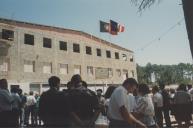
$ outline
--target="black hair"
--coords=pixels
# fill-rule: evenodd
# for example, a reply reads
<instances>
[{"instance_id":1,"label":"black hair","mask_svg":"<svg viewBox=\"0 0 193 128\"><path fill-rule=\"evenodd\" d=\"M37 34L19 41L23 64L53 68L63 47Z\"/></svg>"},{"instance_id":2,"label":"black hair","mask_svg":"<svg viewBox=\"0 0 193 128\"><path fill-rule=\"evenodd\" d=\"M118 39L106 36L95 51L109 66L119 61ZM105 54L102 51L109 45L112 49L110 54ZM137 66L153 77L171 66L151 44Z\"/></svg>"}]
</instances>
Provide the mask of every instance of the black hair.
<instances>
[{"instance_id":1,"label":"black hair","mask_svg":"<svg viewBox=\"0 0 193 128\"><path fill-rule=\"evenodd\" d=\"M152 92L154 89L155 92L159 92L159 87L157 86L153 86L152 88Z\"/></svg>"},{"instance_id":2,"label":"black hair","mask_svg":"<svg viewBox=\"0 0 193 128\"><path fill-rule=\"evenodd\" d=\"M84 81L82 81L82 87L83 85L86 89L88 86L88 84Z\"/></svg>"},{"instance_id":3,"label":"black hair","mask_svg":"<svg viewBox=\"0 0 193 128\"><path fill-rule=\"evenodd\" d=\"M133 78L127 78L123 83L122 85L124 86L128 84L130 85L128 86L133 86L133 85L137 86L138 85L137 81Z\"/></svg>"},{"instance_id":4,"label":"black hair","mask_svg":"<svg viewBox=\"0 0 193 128\"><path fill-rule=\"evenodd\" d=\"M102 89L98 89L95 91L100 92L102 93L103 92Z\"/></svg>"},{"instance_id":5,"label":"black hair","mask_svg":"<svg viewBox=\"0 0 193 128\"><path fill-rule=\"evenodd\" d=\"M193 85L189 84L187 86L189 91L192 87L192 86Z\"/></svg>"},{"instance_id":6,"label":"black hair","mask_svg":"<svg viewBox=\"0 0 193 128\"><path fill-rule=\"evenodd\" d=\"M144 95L151 93L150 92L149 86L146 84L140 84L138 87L138 92L142 93Z\"/></svg>"},{"instance_id":7,"label":"black hair","mask_svg":"<svg viewBox=\"0 0 193 128\"><path fill-rule=\"evenodd\" d=\"M113 92L116 88L115 86L109 86L106 91L104 96L106 100L107 99L110 98Z\"/></svg>"},{"instance_id":8,"label":"black hair","mask_svg":"<svg viewBox=\"0 0 193 128\"><path fill-rule=\"evenodd\" d=\"M60 78L56 76L51 76L48 81L50 87L57 87L60 82Z\"/></svg>"},{"instance_id":9,"label":"black hair","mask_svg":"<svg viewBox=\"0 0 193 128\"><path fill-rule=\"evenodd\" d=\"M8 89L8 84L6 79L0 79L0 89Z\"/></svg>"},{"instance_id":10,"label":"black hair","mask_svg":"<svg viewBox=\"0 0 193 128\"><path fill-rule=\"evenodd\" d=\"M181 84L178 86L178 90L187 91L186 89L186 85L185 84Z\"/></svg>"},{"instance_id":11,"label":"black hair","mask_svg":"<svg viewBox=\"0 0 193 128\"><path fill-rule=\"evenodd\" d=\"M165 85L162 81L161 83L160 81L159 86L161 90L165 88Z\"/></svg>"},{"instance_id":12,"label":"black hair","mask_svg":"<svg viewBox=\"0 0 193 128\"><path fill-rule=\"evenodd\" d=\"M79 84L82 82L82 79L80 75L78 74L76 74L72 76L71 81L72 86L74 86L76 88L82 85Z\"/></svg>"}]
</instances>

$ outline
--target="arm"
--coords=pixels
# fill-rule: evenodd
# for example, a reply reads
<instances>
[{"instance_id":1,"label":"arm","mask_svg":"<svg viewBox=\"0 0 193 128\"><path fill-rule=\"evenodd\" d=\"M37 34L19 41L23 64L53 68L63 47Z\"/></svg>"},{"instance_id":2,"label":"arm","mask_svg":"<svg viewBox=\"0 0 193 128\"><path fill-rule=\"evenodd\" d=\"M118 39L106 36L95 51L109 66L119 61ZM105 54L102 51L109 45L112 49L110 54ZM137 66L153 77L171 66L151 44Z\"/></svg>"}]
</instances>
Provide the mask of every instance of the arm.
<instances>
[{"instance_id":1,"label":"arm","mask_svg":"<svg viewBox=\"0 0 193 128\"><path fill-rule=\"evenodd\" d=\"M131 123L136 123L143 127L146 127L145 124L144 124L138 120L130 113L129 113L125 107L126 106L121 106L119 109L119 111L122 117L126 122Z\"/></svg>"}]
</instances>

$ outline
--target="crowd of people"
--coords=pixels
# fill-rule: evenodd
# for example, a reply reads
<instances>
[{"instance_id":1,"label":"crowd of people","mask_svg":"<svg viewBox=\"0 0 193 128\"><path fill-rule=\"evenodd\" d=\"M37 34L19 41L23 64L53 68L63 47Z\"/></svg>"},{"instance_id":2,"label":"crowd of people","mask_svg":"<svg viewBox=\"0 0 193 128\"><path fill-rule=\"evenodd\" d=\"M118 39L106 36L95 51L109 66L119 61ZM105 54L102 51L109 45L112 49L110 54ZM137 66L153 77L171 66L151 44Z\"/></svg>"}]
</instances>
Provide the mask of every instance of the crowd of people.
<instances>
[{"instance_id":1,"label":"crowd of people","mask_svg":"<svg viewBox=\"0 0 193 128\"><path fill-rule=\"evenodd\" d=\"M48 79L50 89L42 93L41 95L32 93L32 91L27 94L22 94L22 89L15 87L8 91L8 84L6 79L0 79L0 127L38 126L53 127L81 127L94 128L96 124L95 123L101 114L103 116L109 121L107 123L109 128L136 128L140 127L149 128L164 128L163 119L165 120L165 127L170 128L172 127L172 122L170 118L173 115L179 126L187 127L191 125L193 106L193 89L191 85L180 84L177 90L171 89L165 89L165 84L160 84L151 88L145 84L138 84L134 78L127 78L122 85L116 87L110 85L103 96L103 89L97 89L96 92L89 90L86 82L82 80L81 76L79 74L72 76L71 80L67 84L67 89L60 90L60 78L56 76L53 76ZM185 125L181 123L185 121Z\"/></svg>"}]
</instances>

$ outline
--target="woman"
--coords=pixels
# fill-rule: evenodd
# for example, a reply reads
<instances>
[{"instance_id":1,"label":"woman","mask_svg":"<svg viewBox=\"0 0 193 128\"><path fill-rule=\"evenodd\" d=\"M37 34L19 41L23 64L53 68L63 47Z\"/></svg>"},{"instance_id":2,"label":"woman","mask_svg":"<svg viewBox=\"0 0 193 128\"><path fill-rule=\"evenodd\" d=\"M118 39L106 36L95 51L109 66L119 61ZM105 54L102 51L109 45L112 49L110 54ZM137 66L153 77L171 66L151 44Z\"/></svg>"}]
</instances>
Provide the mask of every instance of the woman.
<instances>
[{"instance_id":1,"label":"woman","mask_svg":"<svg viewBox=\"0 0 193 128\"><path fill-rule=\"evenodd\" d=\"M140 84L138 88L138 96L139 96L137 101L136 104L135 112L139 115L140 115L139 120L145 124L149 128L156 128L156 124L154 120L154 108L153 104L152 99L148 94L150 93L149 87L145 84Z\"/></svg>"}]
</instances>

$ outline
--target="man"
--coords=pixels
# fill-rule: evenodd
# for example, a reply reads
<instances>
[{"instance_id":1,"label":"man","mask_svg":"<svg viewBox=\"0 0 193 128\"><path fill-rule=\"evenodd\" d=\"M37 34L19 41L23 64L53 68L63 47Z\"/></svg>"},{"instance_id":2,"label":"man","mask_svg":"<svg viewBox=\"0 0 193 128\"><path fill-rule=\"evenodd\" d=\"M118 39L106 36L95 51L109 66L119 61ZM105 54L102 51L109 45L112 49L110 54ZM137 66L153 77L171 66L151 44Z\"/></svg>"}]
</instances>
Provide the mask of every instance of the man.
<instances>
[{"instance_id":1,"label":"man","mask_svg":"<svg viewBox=\"0 0 193 128\"><path fill-rule=\"evenodd\" d=\"M40 96L39 105L39 115L40 119L42 119L45 127L68 127L69 125L69 121L68 110L69 112L67 97L65 96L65 92L60 92L59 89L60 83L60 79L57 77L55 76L51 76L48 81L50 88L49 90L45 92Z\"/></svg>"},{"instance_id":2,"label":"man","mask_svg":"<svg viewBox=\"0 0 193 128\"><path fill-rule=\"evenodd\" d=\"M123 83L122 85L115 89L110 99L110 101L108 109L108 118L110 119L109 128L132 128L134 127L133 123L135 123L138 125L143 126L141 127L146 127L143 123L138 120L132 115L130 111L130 107L128 99L128 93L133 93L133 92L136 88L137 87L137 83L135 79L131 78L127 78Z\"/></svg>"},{"instance_id":3,"label":"man","mask_svg":"<svg viewBox=\"0 0 193 128\"><path fill-rule=\"evenodd\" d=\"M68 93L69 93L69 99L71 99L71 111L72 121L73 127L90 127L88 128L94 127L95 123L96 120L100 112L99 102L95 93L92 91L88 89L84 86L83 85L82 81L81 76L77 74L78 75L74 75L71 80L71 86L72 86Z\"/></svg>"},{"instance_id":4,"label":"man","mask_svg":"<svg viewBox=\"0 0 193 128\"><path fill-rule=\"evenodd\" d=\"M96 90L98 99L100 103L100 104L104 105L105 99L102 95L102 91L103 93L102 89L98 89Z\"/></svg>"},{"instance_id":5,"label":"man","mask_svg":"<svg viewBox=\"0 0 193 128\"><path fill-rule=\"evenodd\" d=\"M158 86L154 86L152 89L153 97L152 98L154 106L155 111L155 115L156 121L159 127L162 128L163 126L163 117L162 112L163 102L163 98L159 91L159 90Z\"/></svg>"},{"instance_id":6,"label":"man","mask_svg":"<svg viewBox=\"0 0 193 128\"><path fill-rule=\"evenodd\" d=\"M169 113L170 107L170 95L169 94L165 88L165 84L162 83L159 85L161 90L161 94L163 98L163 106L162 111L164 115L165 123L166 121L166 126L169 128L171 127L171 122Z\"/></svg>"}]
</instances>

